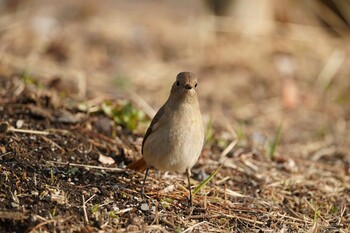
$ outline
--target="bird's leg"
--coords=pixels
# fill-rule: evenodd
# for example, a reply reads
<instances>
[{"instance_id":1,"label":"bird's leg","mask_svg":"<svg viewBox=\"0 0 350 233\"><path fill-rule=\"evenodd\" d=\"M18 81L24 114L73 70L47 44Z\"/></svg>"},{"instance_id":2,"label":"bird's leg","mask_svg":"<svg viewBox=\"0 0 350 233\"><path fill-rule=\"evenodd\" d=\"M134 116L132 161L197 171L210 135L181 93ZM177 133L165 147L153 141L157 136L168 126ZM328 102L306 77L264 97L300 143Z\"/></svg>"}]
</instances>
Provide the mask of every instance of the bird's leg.
<instances>
[{"instance_id":1,"label":"bird's leg","mask_svg":"<svg viewBox=\"0 0 350 233\"><path fill-rule=\"evenodd\" d=\"M142 186L141 191L141 196L144 200L145 193L144 195L144 188L147 176L148 176L149 171L150 167L147 167L145 174L145 175Z\"/></svg>"},{"instance_id":2,"label":"bird's leg","mask_svg":"<svg viewBox=\"0 0 350 233\"><path fill-rule=\"evenodd\" d=\"M192 193L191 189L191 185L190 180L191 172L190 168L187 168L186 171L186 173L188 181L188 185L189 195L190 193L189 198L189 203L191 207L193 206Z\"/></svg>"}]
</instances>

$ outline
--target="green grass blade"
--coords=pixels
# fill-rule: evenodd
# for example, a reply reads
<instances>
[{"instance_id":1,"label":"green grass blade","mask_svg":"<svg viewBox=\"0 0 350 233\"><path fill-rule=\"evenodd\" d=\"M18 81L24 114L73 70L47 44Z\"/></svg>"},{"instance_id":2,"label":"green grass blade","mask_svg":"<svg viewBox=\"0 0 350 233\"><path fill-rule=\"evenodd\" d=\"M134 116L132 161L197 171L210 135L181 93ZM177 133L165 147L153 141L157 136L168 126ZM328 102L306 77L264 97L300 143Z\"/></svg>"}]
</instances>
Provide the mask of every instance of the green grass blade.
<instances>
[{"instance_id":1,"label":"green grass blade","mask_svg":"<svg viewBox=\"0 0 350 233\"><path fill-rule=\"evenodd\" d=\"M220 165L220 167L216 170L208 177L202 182L201 183L199 186L197 186L193 192L193 195L196 195L210 180L217 174L220 169L221 169L222 165Z\"/></svg>"},{"instance_id":2,"label":"green grass blade","mask_svg":"<svg viewBox=\"0 0 350 233\"><path fill-rule=\"evenodd\" d=\"M271 145L270 146L269 150L269 154L268 154L270 159L273 159L274 158L276 149L278 144L279 144L282 128L282 123L281 123L276 133L275 134L274 140L273 141Z\"/></svg>"}]
</instances>

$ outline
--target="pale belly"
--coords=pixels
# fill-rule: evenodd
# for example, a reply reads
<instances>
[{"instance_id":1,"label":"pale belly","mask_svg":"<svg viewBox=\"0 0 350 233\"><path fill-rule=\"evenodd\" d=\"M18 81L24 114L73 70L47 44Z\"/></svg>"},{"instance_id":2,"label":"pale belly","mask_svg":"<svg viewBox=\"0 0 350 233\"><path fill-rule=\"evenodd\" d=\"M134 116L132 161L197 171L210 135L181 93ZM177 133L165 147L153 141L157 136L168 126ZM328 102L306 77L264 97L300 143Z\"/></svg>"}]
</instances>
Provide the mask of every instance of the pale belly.
<instances>
[{"instance_id":1,"label":"pale belly","mask_svg":"<svg viewBox=\"0 0 350 233\"><path fill-rule=\"evenodd\" d=\"M157 132L150 134L145 143L143 150L143 156L148 166L152 166L162 171L172 171L183 172L188 168L192 168L199 158L203 146L204 138L204 131L201 116L197 121L185 118L180 122L182 122L181 126L167 122L162 124L157 130Z\"/></svg>"}]
</instances>

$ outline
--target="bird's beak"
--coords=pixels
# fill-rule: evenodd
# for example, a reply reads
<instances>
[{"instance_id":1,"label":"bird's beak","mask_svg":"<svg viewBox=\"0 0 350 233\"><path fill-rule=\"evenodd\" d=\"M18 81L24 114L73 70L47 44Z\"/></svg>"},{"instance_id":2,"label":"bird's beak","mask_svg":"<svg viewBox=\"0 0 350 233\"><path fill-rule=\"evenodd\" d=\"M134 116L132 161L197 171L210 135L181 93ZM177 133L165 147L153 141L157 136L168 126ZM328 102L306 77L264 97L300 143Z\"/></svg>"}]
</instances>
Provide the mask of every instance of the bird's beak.
<instances>
[{"instance_id":1,"label":"bird's beak","mask_svg":"<svg viewBox=\"0 0 350 233\"><path fill-rule=\"evenodd\" d=\"M187 84L185 86L186 89L192 89L193 87L191 85Z\"/></svg>"}]
</instances>

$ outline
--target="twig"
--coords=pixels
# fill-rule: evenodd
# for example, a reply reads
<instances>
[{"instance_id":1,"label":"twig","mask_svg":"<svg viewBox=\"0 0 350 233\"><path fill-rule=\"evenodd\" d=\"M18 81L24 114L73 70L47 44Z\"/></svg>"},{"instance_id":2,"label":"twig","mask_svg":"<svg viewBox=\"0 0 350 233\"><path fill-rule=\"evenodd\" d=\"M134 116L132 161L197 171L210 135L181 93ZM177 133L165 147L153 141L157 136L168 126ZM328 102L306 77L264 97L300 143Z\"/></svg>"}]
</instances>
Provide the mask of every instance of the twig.
<instances>
[{"instance_id":1,"label":"twig","mask_svg":"<svg viewBox=\"0 0 350 233\"><path fill-rule=\"evenodd\" d=\"M170 222L164 218L161 218L160 221L161 222L170 227L173 229L176 229L175 225Z\"/></svg>"},{"instance_id":2,"label":"twig","mask_svg":"<svg viewBox=\"0 0 350 233\"><path fill-rule=\"evenodd\" d=\"M160 232L167 233L169 232L165 229L164 228L163 226L159 225L148 225L150 226L146 226L144 229L145 232ZM129 232L129 230L127 229L123 230L125 229L121 229L123 233L124 232ZM138 232L140 231L136 231L134 232Z\"/></svg>"},{"instance_id":3,"label":"twig","mask_svg":"<svg viewBox=\"0 0 350 233\"><path fill-rule=\"evenodd\" d=\"M37 217L41 217L39 218L45 222L40 223L34 227L29 231L29 233L33 232L37 229L44 225L46 225L52 223L60 222L64 222L72 218L74 216L70 216L62 220L57 220L55 219L51 220L47 220L44 218L38 215L35 216Z\"/></svg>"},{"instance_id":4,"label":"twig","mask_svg":"<svg viewBox=\"0 0 350 233\"><path fill-rule=\"evenodd\" d=\"M45 131L41 131L25 129L17 129L11 126L10 126L8 122L1 122L0 125L0 133L14 132L23 133L36 134L45 135L49 135L49 132Z\"/></svg>"},{"instance_id":5,"label":"twig","mask_svg":"<svg viewBox=\"0 0 350 233\"><path fill-rule=\"evenodd\" d=\"M156 225L159 225L159 210L158 212L159 203L160 202L156 201L155 212L155 219Z\"/></svg>"},{"instance_id":6,"label":"twig","mask_svg":"<svg viewBox=\"0 0 350 233\"><path fill-rule=\"evenodd\" d=\"M335 49L331 55L328 59L325 65L320 73L317 78L316 82L316 86L320 87L324 90L328 87L332 80L335 76L336 73L344 62L345 58L345 52L339 49Z\"/></svg>"},{"instance_id":7,"label":"twig","mask_svg":"<svg viewBox=\"0 0 350 233\"><path fill-rule=\"evenodd\" d=\"M86 224L87 223L89 223L89 222L86 210L86 204L84 195L82 195L83 205L83 210Z\"/></svg>"},{"instance_id":8,"label":"twig","mask_svg":"<svg viewBox=\"0 0 350 233\"><path fill-rule=\"evenodd\" d=\"M54 223L58 220L50 220L40 223L34 227L29 231L29 233L33 232L37 229L44 225L51 223Z\"/></svg>"},{"instance_id":9,"label":"twig","mask_svg":"<svg viewBox=\"0 0 350 233\"><path fill-rule=\"evenodd\" d=\"M183 233L190 231L191 231L196 227L200 225L208 223L207 221L202 221L204 222L200 222L190 227L183 231Z\"/></svg>"},{"instance_id":10,"label":"twig","mask_svg":"<svg viewBox=\"0 0 350 233\"><path fill-rule=\"evenodd\" d=\"M130 94L131 100L135 102L150 118L153 118L156 113L156 111L141 97L134 92L131 92Z\"/></svg>"},{"instance_id":11,"label":"twig","mask_svg":"<svg viewBox=\"0 0 350 233\"><path fill-rule=\"evenodd\" d=\"M52 164L67 165L71 166L82 167L86 169L96 169L105 170L121 172L125 172L126 170L127 169L117 168L112 168L100 166L89 165L81 164L71 163L67 162L51 161L45 161L48 163L52 165Z\"/></svg>"},{"instance_id":12,"label":"twig","mask_svg":"<svg viewBox=\"0 0 350 233\"><path fill-rule=\"evenodd\" d=\"M123 214L130 211L134 209L135 208L132 207L128 208L118 211L116 214Z\"/></svg>"},{"instance_id":13,"label":"twig","mask_svg":"<svg viewBox=\"0 0 350 233\"><path fill-rule=\"evenodd\" d=\"M216 185L221 185L221 184L226 182L227 180L232 179L228 176L227 176L223 178L222 179L215 182Z\"/></svg>"},{"instance_id":14,"label":"twig","mask_svg":"<svg viewBox=\"0 0 350 233\"><path fill-rule=\"evenodd\" d=\"M193 219L205 219L216 218L224 216L221 214L214 214L212 215L202 214L200 215L193 215L188 218Z\"/></svg>"},{"instance_id":15,"label":"twig","mask_svg":"<svg viewBox=\"0 0 350 233\"><path fill-rule=\"evenodd\" d=\"M220 162L223 162L223 160L228 153L233 149L238 142L237 138L236 140L235 138L225 149L221 154L220 157Z\"/></svg>"},{"instance_id":16,"label":"twig","mask_svg":"<svg viewBox=\"0 0 350 233\"><path fill-rule=\"evenodd\" d=\"M277 212L277 216L282 218L286 218L294 221L295 224L295 221L301 222L303 222L301 223L306 222L310 224L313 222L309 220L304 218L305 219L301 219L294 217L284 214L281 214Z\"/></svg>"},{"instance_id":17,"label":"twig","mask_svg":"<svg viewBox=\"0 0 350 233\"><path fill-rule=\"evenodd\" d=\"M7 152L3 154L0 155L0 158L4 157L4 156L12 154L14 152L8 151L10 152Z\"/></svg>"},{"instance_id":18,"label":"twig","mask_svg":"<svg viewBox=\"0 0 350 233\"><path fill-rule=\"evenodd\" d=\"M30 216L27 216L25 212L13 211L0 210L0 219L3 220L20 221L25 220Z\"/></svg>"},{"instance_id":19,"label":"twig","mask_svg":"<svg viewBox=\"0 0 350 233\"><path fill-rule=\"evenodd\" d=\"M86 203L87 203L91 200L93 199L96 194L93 195L88 199L85 201L85 199L84 195L82 195L83 203L83 207L84 215L86 223L90 223L89 222L86 209Z\"/></svg>"},{"instance_id":20,"label":"twig","mask_svg":"<svg viewBox=\"0 0 350 233\"><path fill-rule=\"evenodd\" d=\"M251 219L241 216L237 215L223 214L221 214L225 217L231 218L235 218L248 222L261 225L263 225L266 223L257 220Z\"/></svg>"},{"instance_id":21,"label":"twig","mask_svg":"<svg viewBox=\"0 0 350 233\"><path fill-rule=\"evenodd\" d=\"M326 220L321 216L321 215L318 210L316 210L314 206L312 206L310 202L304 197L303 199L309 206L317 215L319 217L324 221Z\"/></svg>"},{"instance_id":22,"label":"twig","mask_svg":"<svg viewBox=\"0 0 350 233\"><path fill-rule=\"evenodd\" d=\"M338 219L338 225L340 225L342 220L342 218L344 215L346 209L345 205L342 205L341 209L341 213L339 218Z\"/></svg>"},{"instance_id":23,"label":"twig","mask_svg":"<svg viewBox=\"0 0 350 233\"><path fill-rule=\"evenodd\" d=\"M62 154L65 153L65 150L60 146L56 143L50 139L44 136L41 137L45 140L43 141L45 141L50 143L54 146L58 148L61 152Z\"/></svg>"},{"instance_id":24,"label":"twig","mask_svg":"<svg viewBox=\"0 0 350 233\"><path fill-rule=\"evenodd\" d=\"M179 183L180 182L175 181L176 185L181 189L186 192L189 192L189 190Z\"/></svg>"},{"instance_id":25,"label":"twig","mask_svg":"<svg viewBox=\"0 0 350 233\"><path fill-rule=\"evenodd\" d=\"M224 158L235 146L239 141L239 138L236 132L232 126L232 125L229 120L228 120L226 116L224 116L223 119L224 120L226 124L225 124L227 129L231 134L234 139L225 149L221 154L219 159L220 163L223 163L224 159Z\"/></svg>"},{"instance_id":26,"label":"twig","mask_svg":"<svg viewBox=\"0 0 350 233\"><path fill-rule=\"evenodd\" d=\"M41 216L36 214L35 216L34 214L34 217L39 219L43 221L46 221L47 219Z\"/></svg>"},{"instance_id":27,"label":"twig","mask_svg":"<svg viewBox=\"0 0 350 233\"><path fill-rule=\"evenodd\" d=\"M230 189L228 189L225 185L225 188L224 189L220 188L218 188L219 191L223 193L224 193L225 198L226 200L226 196L227 194L233 197L249 198L251 198L250 196L244 195L234 191Z\"/></svg>"}]
</instances>

